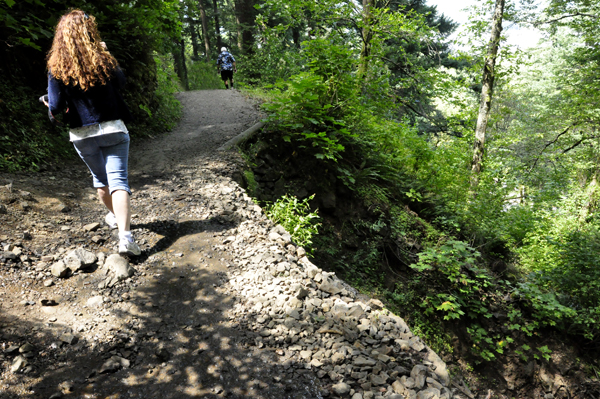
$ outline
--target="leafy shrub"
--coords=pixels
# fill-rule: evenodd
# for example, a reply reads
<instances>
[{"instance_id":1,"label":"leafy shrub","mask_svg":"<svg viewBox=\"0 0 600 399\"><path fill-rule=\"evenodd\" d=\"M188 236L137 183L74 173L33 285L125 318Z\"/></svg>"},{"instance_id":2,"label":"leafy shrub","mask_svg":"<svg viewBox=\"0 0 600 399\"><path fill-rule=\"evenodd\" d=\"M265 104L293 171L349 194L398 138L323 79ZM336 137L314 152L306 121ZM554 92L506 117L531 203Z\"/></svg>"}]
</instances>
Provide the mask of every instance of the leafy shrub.
<instances>
[{"instance_id":1,"label":"leafy shrub","mask_svg":"<svg viewBox=\"0 0 600 399\"><path fill-rule=\"evenodd\" d=\"M218 89L225 88L219 74L217 74L217 68L214 64L204 61L197 61L189 60L187 65L189 90L201 90Z\"/></svg>"},{"instance_id":2,"label":"leafy shrub","mask_svg":"<svg viewBox=\"0 0 600 399\"><path fill-rule=\"evenodd\" d=\"M316 212L310 212L310 207L309 202L315 197L313 195L301 201L294 197L286 195L265 208L265 213L274 223L281 224L291 235L294 242L300 246L305 247L310 253L312 246L312 240L314 236L318 234L318 228L320 224L315 223L318 217Z\"/></svg>"},{"instance_id":3,"label":"leafy shrub","mask_svg":"<svg viewBox=\"0 0 600 399\"><path fill-rule=\"evenodd\" d=\"M467 314L470 318L474 319L481 315L489 317L491 313L481 301L480 294L488 288L492 283L491 277L487 271L478 267L475 259L481 255L462 241L454 240L449 240L440 246L429 248L419 254L419 262L409 265L418 272L435 271L443 275L446 281L446 287L445 292L428 297L426 301L428 305L426 312L431 312L435 310L445 312L444 319L448 320L461 318L461 316Z\"/></svg>"},{"instance_id":4,"label":"leafy shrub","mask_svg":"<svg viewBox=\"0 0 600 399\"><path fill-rule=\"evenodd\" d=\"M174 96L174 94L181 91L181 85L174 71L172 59L166 56L161 56L155 55L157 74L157 88L155 94L157 100L158 106L153 115L157 125L157 130L170 130L174 128L182 115L182 105Z\"/></svg>"},{"instance_id":5,"label":"leafy shrub","mask_svg":"<svg viewBox=\"0 0 600 399\"><path fill-rule=\"evenodd\" d=\"M127 82L123 95L128 106L133 115L133 120L127 125L132 136L142 137L166 131L173 127L181 114L178 108L178 101L171 95L179 90L180 85L173 71L172 61L169 56L160 56L155 53L149 53L144 61L144 68L139 67L126 70Z\"/></svg>"},{"instance_id":6,"label":"leafy shrub","mask_svg":"<svg viewBox=\"0 0 600 399\"><path fill-rule=\"evenodd\" d=\"M350 132L344 127L344 122L336 119L329 114L333 106L323 100L327 92L327 87L320 77L310 73L303 73L292 77L287 85L287 90L270 103L265 106L267 110L273 113L268 120L278 122L278 129L282 130L283 138L287 142L295 141L300 142L300 147L314 153L315 157L322 159L338 160L345 148L340 142L340 135L351 136Z\"/></svg>"},{"instance_id":7,"label":"leafy shrub","mask_svg":"<svg viewBox=\"0 0 600 399\"><path fill-rule=\"evenodd\" d=\"M257 17L257 24L267 28L260 31L261 39L256 41L260 44L260 48L256 48L251 56L240 55L238 58L238 78L239 82L249 86L261 86L274 84L278 81L288 79L289 77L298 73L302 70L302 61L299 50L290 47L280 36L285 34L286 27L280 25L266 27L271 23L264 20L264 16L259 14Z\"/></svg>"},{"instance_id":8,"label":"leafy shrub","mask_svg":"<svg viewBox=\"0 0 600 399\"><path fill-rule=\"evenodd\" d=\"M357 88L353 72L355 65L351 51L331 40L323 39L316 39L306 43L303 52L308 61L309 72L303 72L293 76L285 83L281 82L276 86L280 91L271 102L265 105L265 109L270 113L268 120L277 125L283 136L284 140L297 142L320 159L339 160L345 148L344 144L356 136L347 126L345 119L353 110L353 101L357 96Z\"/></svg>"},{"instance_id":9,"label":"leafy shrub","mask_svg":"<svg viewBox=\"0 0 600 399\"><path fill-rule=\"evenodd\" d=\"M597 322L600 315L600 271L597 266L600 262L600 231L597 226L588 225L577 228L555 223L553 228L546 222L538 224L538 229L531 231L525 240L525 245L519 249L521 264L531 271L526 282L521 284L518 294L530 303L534 310L533 316L545 325L555 325L571 333L581 334L591 340L600 340L600 329Z\"/></svg>"},{"instance_id":10,"label":"leafy shrub","mask_svg":"<svg viewBox=\"0 0 600 399\"><path fill-rule=\"evenodd\" d=\"M14 81L0 81L0 169L12 172L20 170L37 171L41 166L73 155L66 128L57 128L52 126L47 117L47 108L38 102L37 98L42 94Z\"/></svg>"}]
</instances>

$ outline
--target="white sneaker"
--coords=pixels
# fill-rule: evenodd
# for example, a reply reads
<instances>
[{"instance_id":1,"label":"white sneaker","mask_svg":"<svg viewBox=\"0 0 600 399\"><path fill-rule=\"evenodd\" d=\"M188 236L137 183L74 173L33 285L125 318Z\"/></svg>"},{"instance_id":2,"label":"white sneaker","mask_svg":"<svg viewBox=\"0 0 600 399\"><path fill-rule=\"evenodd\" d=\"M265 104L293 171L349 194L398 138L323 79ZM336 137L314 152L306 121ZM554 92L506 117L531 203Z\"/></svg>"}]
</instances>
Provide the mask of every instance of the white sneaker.
<instances>
[{"instance_id":1,"label":"white sneaker","mask_svg":"<svg viewBox=\"0 0 600 399\"><path fill-rule=\"evenodd\" d=\"M121 240L119 244L119 246L118 250L119 254L131 256L138 256L141 254L141 250L138 245L134 242L126 240Z\"/></svg>"},{"instance_id":2,"label":"white sneaker","mask_svg":"<svg viewBox=\"0 0 600 399\"><path fill-rule=\"evenodd\" d=\"M106 215L105 220L106 224L111 228L109 229L115 229L118 227L116 219L116 216L111 212L110 212Z\"/></svg>"}]
</instances>

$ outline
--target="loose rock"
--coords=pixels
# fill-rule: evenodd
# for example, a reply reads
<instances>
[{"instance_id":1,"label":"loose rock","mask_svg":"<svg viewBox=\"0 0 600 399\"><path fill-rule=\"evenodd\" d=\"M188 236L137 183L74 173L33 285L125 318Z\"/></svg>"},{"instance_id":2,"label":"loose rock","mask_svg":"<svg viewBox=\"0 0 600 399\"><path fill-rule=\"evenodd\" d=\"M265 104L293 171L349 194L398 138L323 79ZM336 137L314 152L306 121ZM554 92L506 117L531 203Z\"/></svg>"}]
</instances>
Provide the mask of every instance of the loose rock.
<instances>
[{"instance_id":1,"label":"loose rock","mask_svg":"<svg viewBox=\"0 0 600 399\"><path fill-rule=\"evenodd\" d=\"M135 270L129 263L126 259L117 254L113 254L108 257L105 262L105 267L112 272L117 280L124 280L134 275Z\"/></svg>"}]
</instances>

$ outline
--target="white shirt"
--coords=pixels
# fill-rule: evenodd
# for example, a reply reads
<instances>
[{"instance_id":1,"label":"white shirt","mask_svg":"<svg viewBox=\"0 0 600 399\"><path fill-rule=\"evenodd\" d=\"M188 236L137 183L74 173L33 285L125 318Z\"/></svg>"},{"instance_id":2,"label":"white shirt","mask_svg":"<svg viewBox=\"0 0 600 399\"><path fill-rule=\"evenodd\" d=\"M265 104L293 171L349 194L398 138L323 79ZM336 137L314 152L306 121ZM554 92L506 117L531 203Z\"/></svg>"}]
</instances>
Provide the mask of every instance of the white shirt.
<instances>
[{"instance_id":1,"label":"white shirt","mask_svg":"<svg viewBox=\"0 0 600 399\"><path fill-rule=\"evenodd\" d=\"M101 135L121 132L124 133L128 133L128 130L125 125L121 119L117 120L108 121L92 125L80 127L78 128L70 129L70 140L71 142Z\"/></svg>"}]
</instances>

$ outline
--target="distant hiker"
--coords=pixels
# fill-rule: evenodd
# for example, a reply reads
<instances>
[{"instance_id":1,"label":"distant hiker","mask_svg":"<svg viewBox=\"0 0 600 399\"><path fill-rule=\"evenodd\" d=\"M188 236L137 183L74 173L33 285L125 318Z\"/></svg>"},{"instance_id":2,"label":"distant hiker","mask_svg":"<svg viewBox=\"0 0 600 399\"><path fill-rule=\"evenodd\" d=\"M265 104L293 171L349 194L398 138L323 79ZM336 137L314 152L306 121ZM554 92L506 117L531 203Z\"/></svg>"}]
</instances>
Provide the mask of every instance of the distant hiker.
<instances>
[{"instance_id":1,"label":"distant hiker","mask_svg":"<svg viewBox=\"0 0 600 399\"><path fill-rule=\"evenodd\" d=\"M104 219L110 227L119 229L119 253L131 256L140 255L141 250L135 242L130 230L130 188L128 182L128 158L130 138L125 123L131 119L129 111L119 91L125 84L125 77L116 60L107 50L105 43L101 41L94 17L80 10L72 10L61 17L57 25L52 46L48 54L48 100L46 104L54 116L66 108L66 117L70 130L70 139L79 155L91 171L94 186L101 201L110 210Z\"/></svg>"},{"instance_id":2,"label":"distant hiker","mask_svg":"<svg viewBox=\"0 0 600 399\"><path fill-rule=\"evenodd\" d=\"M222 47L219 55L217 59L217 64L220 69L220 73L221 77L224 82L226 89L230 87L233 88L233 73L237 72L236 63L235 59L232 54L228 52L226 47ZM228 79L229 81L229 86L228 83Z\"/></svg>"}]
</instances>

